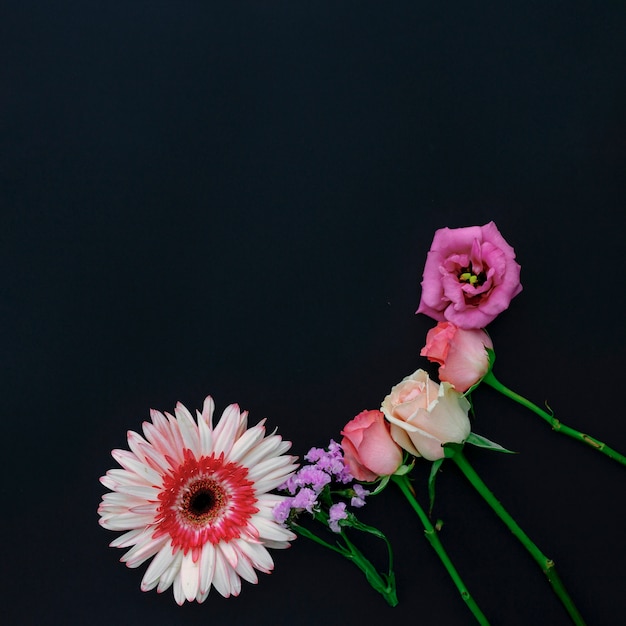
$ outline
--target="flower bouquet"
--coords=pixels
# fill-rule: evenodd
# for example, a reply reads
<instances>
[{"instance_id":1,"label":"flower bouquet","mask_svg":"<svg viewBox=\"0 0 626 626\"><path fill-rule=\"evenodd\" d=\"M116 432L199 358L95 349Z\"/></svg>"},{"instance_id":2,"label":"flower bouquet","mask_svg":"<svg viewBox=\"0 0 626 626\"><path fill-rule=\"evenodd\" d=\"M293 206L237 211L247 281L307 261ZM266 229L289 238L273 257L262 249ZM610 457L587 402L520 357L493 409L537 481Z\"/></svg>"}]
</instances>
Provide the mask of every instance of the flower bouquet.
<instances>
[{"instance_id":1,"label":"flower bouquet","mask_svg":"<svg viewBox=\"0 0 626 626\"><path fill-rule=\"evenodd\" d=\"M418 313L431 317L438 323L428 333L420 355L438 365L438 383L421 367L391 388L378 407L362 411L342 426L340 443L331 439L326 448L311 447L300 466L287 452L291 445L275 433L266 434L264 421L248 428L246 412L231 404L213 425L214 402L209 396L195 417L180 403L172 414L153 411L143 426L143 434L128 432L128 450L112 451L121 468L111 470L100 480L111 492L104 495L99 510L101 526L124 533L110 545L129 549L121 559L131 568L150 560L141 584L143 590L172 588L176 602L206 601L212 587L223 596L237 596L243 579L256 584L258 571L270 572L274 564L269 550L285 548L300 535L353 562L363 573L367 581L392 607L398 603L391 545L383 531L363 522L361 509L391 484L399 489L418 518L426 537L476 621L488 625L488 618L476 602L440 539L440 523L431 519L437 474L444 462L453 463L539 566L574 624L585 624L553 563L518 524L470 464L464 449L466 445L507 455L508 450L472 429L472 397L483 383L529 409L557 431L575 439L626 466L626 458L596 438L566 426L552 414L501 384L494 374L495 348L486 328L521 291L520 267L511 248L493 222L482 226L437 230L425 263ZM381 572L360 548L360 539L366 535L384 542L388 564ZM432 463L426 486L418 490L411 473L416 463ZM420 503L417 493L428 494L427 503Z\"/></svg>"}]
</instances>

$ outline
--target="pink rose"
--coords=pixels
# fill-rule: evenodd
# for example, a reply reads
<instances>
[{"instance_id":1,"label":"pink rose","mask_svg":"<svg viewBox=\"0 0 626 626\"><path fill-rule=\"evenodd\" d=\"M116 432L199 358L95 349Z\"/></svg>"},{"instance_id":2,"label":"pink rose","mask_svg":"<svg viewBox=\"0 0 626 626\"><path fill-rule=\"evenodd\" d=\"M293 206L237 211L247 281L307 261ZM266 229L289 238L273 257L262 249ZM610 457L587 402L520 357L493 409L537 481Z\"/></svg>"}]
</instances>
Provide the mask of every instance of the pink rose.
<instances>
[{"instance_id":1,"label":"pink rose","mask_svg":"<svg viewBox=\"0 0 626 626\"><path fill-rule=\"evenodd\" d=\"M439 321L447 320L464 329L483 328L500 313L508 308L510 302L522 289L520 282L520 265L516 262L514 249L505 241L494 222L485 225L454 229L444 228L436 231L424 268L421 299L417 313L423 313Z\"/></svg>"},{"instance_id":2,"label":"pink rose","mask_svg":"<svg viewBox=\"0 0 626 626\"><path fill-rule=\"evenodd\" d=\"M392 437L403 449L412 454L433 461L444 457L443 444L451 442L462 443L468 438L471 429L468 416L469 402L447 382L438 384L431 380L426 372L420 369L393 387L389 395L384 399L381 409L391 426L390 431Z\"/></svg>"},{"instance_id":3,"label":"pink rose","mask_svg":"<svg viewBox=\"0 0 626 626\"><path fill-rule=\"evenodd\" d=\"M364 481L372 481L381 476L393 474L401 464L403 456L401 449L390 436L389 425L385 422L383 414L377 410L362 411L347 424L341 432L343 436L341 443L344 453L344 459L349 468L351 473L356 479Z\"/></svg>"},{"instance_id":4,"label":"pink rose","mask_svg":"<svg viewBox=\"0 0 626 626\"><path fill-rule=\"evenodd\" d=\"M487 333L481 329L462 329L449 322L440 322L429 331L426 338L426 344L420 353L431 361L439 363L439 380L451 383L457 391L463 393L483 378L488 371L489 363L487 348L493 349L493 344Z\"/></svg>"}]
</instances>

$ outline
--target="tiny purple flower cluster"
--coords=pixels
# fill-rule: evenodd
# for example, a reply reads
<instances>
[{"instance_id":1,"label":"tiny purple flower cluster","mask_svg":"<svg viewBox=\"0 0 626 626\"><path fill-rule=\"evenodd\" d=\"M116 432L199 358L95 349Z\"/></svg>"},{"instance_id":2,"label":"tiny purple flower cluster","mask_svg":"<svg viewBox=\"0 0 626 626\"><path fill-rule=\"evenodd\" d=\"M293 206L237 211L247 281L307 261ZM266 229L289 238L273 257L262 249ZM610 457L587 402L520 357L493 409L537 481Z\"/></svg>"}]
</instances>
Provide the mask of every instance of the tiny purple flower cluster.
<instances>
[{"instance_id":1,"label":"tiny purple flower cluster","mask_svg":"<svg viewBox=\"0 0 626 626\"><path fill-rule=\"evenodd\" d=\"M341 446L332 439L329 444L328 450L321 448L311 448L304 458L308 461L314 463L316 467L332 476L339 482L346 484L354 479L350 472L348 467L345 463Z\"/></svg>"},{"instance_id":2,"label":"tiny purple flower cluster","mask_svg":"<svg viewBox=\"0 0 626 626\"><path fill-rule=\"evenodd\" d=\"M331 439L327 450L322 448L311 448L304 458L311 464L303 466L284 483L278 488L291 494L273 508L274 518L280 523L286 523L292 511L300 512L305 510L312 514L321 507L318 498L321 493L333 480L342 484L346 484L354 480L344 460L342 447ZM339 503L329 506L329 526L333 532L340 532L339 520L348 518L345 503ZM362 507L365 503L365 496L370 493L359 484L354 484L351 488L355 494L351 499L351 505L355 507Z\"/></svg>"},{"instance_id":3,"label":"tiny purple flower cluster","mask_svg":"<svg viewBox=\"0 0 626 626\"><path fill-rule=\"evenodd\" d=\"M351 499L351 505L356 508L359 508L365 505L365 497L371 493L361 485L356 482L352 487L355 494Z\"/></svg>"},{"instance_id":4,"label":"tiny purple flower cluster","mask_svg":"<svg viewBox=\"0 0 626 626\"><path fill-rule=\"evenodd\" d=\"M349 516L346 510L346 505L343 501L332 505L329 510L329 526L332 531L336 533L340 532L339 520L345 519Z\"/></svg>"}]
</instances>

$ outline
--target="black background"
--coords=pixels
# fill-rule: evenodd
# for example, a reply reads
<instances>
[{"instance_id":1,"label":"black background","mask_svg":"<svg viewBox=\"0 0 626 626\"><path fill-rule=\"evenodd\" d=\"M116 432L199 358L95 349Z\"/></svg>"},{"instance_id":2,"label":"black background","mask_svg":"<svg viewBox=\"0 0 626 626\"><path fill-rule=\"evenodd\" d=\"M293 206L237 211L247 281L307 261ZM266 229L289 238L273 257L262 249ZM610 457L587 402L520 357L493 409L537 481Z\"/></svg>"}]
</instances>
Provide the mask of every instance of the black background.
<instances>
[{"instance_id":1,"label":"black background","mask_svg":"<svg viewBox=\"0 0 626 626\"><path fill-rule=\"evenodd\" d=\"M426 363L418 354L432 320L416 315L422 267L435 229L495 222L518 253L524 290L491 326L499 379L539 403L548 401L560 419L625 451L624 211L626 150L625 9L621 2L522 2L518 3L106 1L36 3L20 0L0 8L0 154L2 370L2 596L9 623L171 624L472 623L472 619L398 492L389 489L362 511L363 519L385 530L396 548L399 606L391 610L351 564L301 538L288 551L274 552L276 570L232 599L213 593L203 605L176 606L172 594L141 593L141 574L118 563L123 552L106 546L117 535L98 527L96 509L104 490L97 478L114 465L109 449L126 446L125 431L138 430L150 407L171 411L178 399L194 410L212 393L220 410L233 401L250 410L253 423L266 416L299 454L328 442L360 409L376 408L394 383ZM492 489L544 552L555 559L563 580L590 624L616 624L626 609L623 493L626 468L554 432L536 417L486 388L475 393L475 430L520 453L514 457L469 450L470 458ZM443 466L435 514L445 522L441 538L476 599L494 624L568 624L567 616L534 563L453 467ZM426 462L415 473L424 486Z\"/></svg>"}]
</instances>

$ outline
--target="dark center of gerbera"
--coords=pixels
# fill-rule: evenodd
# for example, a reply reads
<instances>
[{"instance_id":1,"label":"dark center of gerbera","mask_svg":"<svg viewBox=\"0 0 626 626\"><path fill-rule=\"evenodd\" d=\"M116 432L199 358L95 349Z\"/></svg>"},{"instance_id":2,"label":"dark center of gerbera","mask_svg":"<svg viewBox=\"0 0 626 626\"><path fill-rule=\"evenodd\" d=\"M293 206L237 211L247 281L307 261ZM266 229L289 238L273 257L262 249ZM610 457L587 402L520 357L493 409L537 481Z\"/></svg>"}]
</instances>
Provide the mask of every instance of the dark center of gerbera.
<instances>
[{"instance_id":1,"label":"dark center of gerbera","mask_svg":"<svg viewBox=\"0 0 626 626\"><path fill-rule=\"evenodd\" d=\"M185 491L182 498L181 507L181 512L187 521L193 524L201 525L213 520L223 508L227 500L225 490L213 480L205 478L192 483Z\"/></svg>"}]
</instances>

